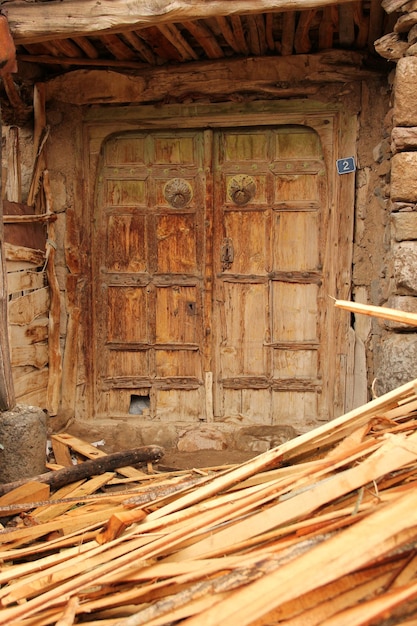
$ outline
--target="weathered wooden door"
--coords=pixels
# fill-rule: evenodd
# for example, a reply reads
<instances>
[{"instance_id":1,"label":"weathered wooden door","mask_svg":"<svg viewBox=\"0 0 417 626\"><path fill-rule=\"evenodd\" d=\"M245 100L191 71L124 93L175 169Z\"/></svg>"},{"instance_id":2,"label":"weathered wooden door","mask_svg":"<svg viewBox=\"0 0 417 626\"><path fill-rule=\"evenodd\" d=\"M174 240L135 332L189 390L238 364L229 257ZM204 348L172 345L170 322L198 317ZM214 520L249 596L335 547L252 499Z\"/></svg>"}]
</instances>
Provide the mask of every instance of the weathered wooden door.
<instances>
[{"instance_id":1,"label":"weathered wooden door","mask_svg":"<svg viewBox=\"0 0 417 626\"><path fill-rule=\"evenodd\" d=\"M204 132L183 132L122 134L106 141L103 151L96 220L97 281L95 315L98 330L96 356L96 410L100 415L136 414L149 415L174 420L204 417L203 356L203 302L206 259L204 229L205 201L205 185L203 140Z\"/></svg>"},{"instance_id":2,"label":"weathered wooden door","mask_svg":"<svg viewBox=\"0 0 417 626\"><path fill-rule=\"evenodd\" d=\"M319 135L308 126L284 125L269 129L230 130L217 133L215 147L215 197L217 241L215 247L216 302L214 327L216 331L215 412L219 415L242 415L260 423L291 423L304 426L311 425L330 408L328 393L334 373L334 356L330 359L329 349L334 329L326 324L326 311L331 304L328 295L334 293L329 283L330 277L326 240L329 209L326 169Z\"/></svg>"},{"instance_id":3,"label":"weathered wooden door","mask_svg":"<svg viewBox=\"0 0 417 626\"><path fill-rule=\"evenodd\" d=\"M138 413L167 420L195 420L242 416L263 424L288 422L306 426L331 416L335 376L334 329L328 314L335 281L333 236L329 227L330 202L328 178L320 137L310 126L281 125L274 127L186 131L129 133L113 136L104 146L96 207L96 282L95 315L98 331L96 353L96 411L102 415Z\"/></svg>"}]
</instances>

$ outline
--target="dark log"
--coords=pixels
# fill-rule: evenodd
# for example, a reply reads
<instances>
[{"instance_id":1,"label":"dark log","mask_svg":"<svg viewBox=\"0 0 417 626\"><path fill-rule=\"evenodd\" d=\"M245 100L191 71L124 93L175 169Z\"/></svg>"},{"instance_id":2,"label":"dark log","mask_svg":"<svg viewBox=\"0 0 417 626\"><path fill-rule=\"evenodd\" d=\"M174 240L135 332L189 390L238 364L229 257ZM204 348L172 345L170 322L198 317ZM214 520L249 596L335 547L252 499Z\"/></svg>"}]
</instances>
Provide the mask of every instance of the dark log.
<instances>
[{"instance_id":1,"label":"dark log","mask_svg":"<svg viewBox=\"0 0 417 626\"><path fill-rule=\"evenodd\" d=\"M78 464L71 467L67 467L53 472L49 472L33 477L0 485L0 496L30 481L45 483L50 485L51 489L57 489L70 483L97 475L120 468L146 462L157 461L164 455L164 450L161 446L152 445L139 448L114 453Z\"/></svg>"}]
</instances>

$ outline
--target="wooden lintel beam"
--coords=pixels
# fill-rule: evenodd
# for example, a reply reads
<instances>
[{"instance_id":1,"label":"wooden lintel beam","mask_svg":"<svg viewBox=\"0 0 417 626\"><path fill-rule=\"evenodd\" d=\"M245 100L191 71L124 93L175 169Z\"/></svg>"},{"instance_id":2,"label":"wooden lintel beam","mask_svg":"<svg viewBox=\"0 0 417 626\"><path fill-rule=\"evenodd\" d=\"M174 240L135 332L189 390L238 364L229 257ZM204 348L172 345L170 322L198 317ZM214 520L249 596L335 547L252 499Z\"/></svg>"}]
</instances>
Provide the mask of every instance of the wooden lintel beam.
<instances>
[{"instance_id":1,"label":"wooden lintel beam","mask_svg":"<svg viewBox=\"0 0 417 626\"><path fill-rule=\"evenodd\" d=\"M26 44L50 40L86 36L93 34L122 32L124 30L136 30L165 23L197 20L222 16L245 15L282 11L289 11L321 8L326 6L351 2L356 0L205 0L181 0L163 3L158 0L131 0L128 4L123 0L68 0L64 2L55 0L45 3L28 3L20 0L4 3L2 10L8 19L11 33L16 44Z\"/></svg>"},{"instance_id":2,"label":"wooden lintel beam","mask_svg":"<svg viewBox=\"0 0 417 626\"><path fill-rule=\"evenodd\" d=\"M275 93L288 98L295 87L300 87L305 94L324 82L336 82L341 83L369 79L375 76L375 72L361 68L363 58L361 54L350 51L332 51L313 55L294 55L289 64L288 57L256 57L247 59L221 60L206 62L194 62L192 73L184 64L167 68L153 68L142 71L135 76L126 76L121 72L80 69L57 77L46 83L46 98L79 105L104 102L111 103L135 102L140 103L161 101L169 94L180 100L196 94L211 97L242 92Z\"/></svg>"}]
</instances>

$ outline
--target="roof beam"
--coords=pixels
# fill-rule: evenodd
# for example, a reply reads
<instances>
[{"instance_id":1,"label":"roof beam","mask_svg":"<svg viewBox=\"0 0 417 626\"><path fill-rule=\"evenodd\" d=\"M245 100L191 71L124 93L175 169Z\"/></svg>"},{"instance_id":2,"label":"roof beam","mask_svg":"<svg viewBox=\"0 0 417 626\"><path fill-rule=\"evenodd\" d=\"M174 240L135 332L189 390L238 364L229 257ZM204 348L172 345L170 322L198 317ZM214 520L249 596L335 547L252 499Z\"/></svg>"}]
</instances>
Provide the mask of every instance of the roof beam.
<instances>
[{"instance_id":1,"label":"roof beam","mask_svg":"<svg viewBox=\"0 0 417 626\"><path fill-rule=\"evenodd\" d=\"M197 20L221 16L250 14L311 9L352 2L356 0L204 0L146 0L99 0L72 0L29 3L21 0L12 0L2 4L2 11L8 18L10 29L16 44L27 44L56 39L69 38L104 33L116 33L125 30L136 30L165 23Z\"/></svg>"}]
</instances>

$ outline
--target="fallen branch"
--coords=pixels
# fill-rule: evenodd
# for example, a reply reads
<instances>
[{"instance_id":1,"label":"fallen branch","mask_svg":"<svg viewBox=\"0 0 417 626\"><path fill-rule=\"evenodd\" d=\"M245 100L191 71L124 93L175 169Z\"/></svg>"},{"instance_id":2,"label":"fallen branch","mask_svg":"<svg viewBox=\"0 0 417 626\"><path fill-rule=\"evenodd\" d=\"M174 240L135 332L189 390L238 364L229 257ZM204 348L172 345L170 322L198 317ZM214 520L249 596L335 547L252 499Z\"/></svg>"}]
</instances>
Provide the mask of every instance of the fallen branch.
<instances>
[{"instance_id":1,"label":"fallen branch","mask_svg":"<svg viewBox=\"0 0 417 626\"><path fill-rule=\"evenodd\" d=\"M49 472L33 477L0 485L0 496L30 481L49 484L51 488L56 489L72 482L117 469L119 467L123 467L150 461L157 461L163 456L164 452L163 448L153 445L106 455L96 459L86 461L77 465L52 472Z\"/></svg>"}]
</instances>

